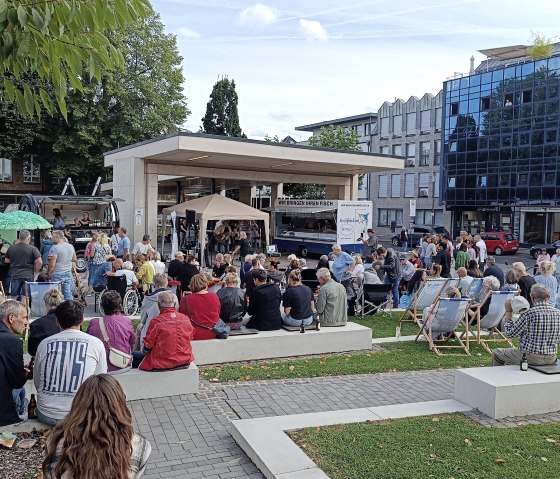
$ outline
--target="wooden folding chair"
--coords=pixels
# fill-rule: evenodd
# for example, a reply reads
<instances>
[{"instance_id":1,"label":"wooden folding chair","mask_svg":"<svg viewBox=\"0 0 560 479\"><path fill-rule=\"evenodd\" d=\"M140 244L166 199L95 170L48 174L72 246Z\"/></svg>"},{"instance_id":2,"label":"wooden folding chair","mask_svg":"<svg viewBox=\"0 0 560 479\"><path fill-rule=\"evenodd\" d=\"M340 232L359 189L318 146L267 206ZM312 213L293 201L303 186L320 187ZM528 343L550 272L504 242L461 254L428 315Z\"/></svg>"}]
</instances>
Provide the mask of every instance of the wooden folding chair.
<instances>
[{"instance_id":1,"label":"wooden folding chair","mask_svg":"<svg viewBox=\"0 0 560 479\"><path fill-rule=\"evenodd\" d=\"M484 294L483 291L483 282L484 278L473 278L473 279L468 290L462 294L466 295L476 302L479 302L484 298L480 297Z\"/></svg>"},{"instance_id":2,"label":"wooden folding chair","mask_svg":"<svg viewBox=\"0 0 560 479\"><path fill-rule=\"evenodd\" d=\"M417 322L421 319L424 308L431 306L435 303L441 295L449 280L448 278L435 278L426 280L414 295L412 300L401 317L399 323L401 327L403 322Z\"/></svg>"},{"instance_id":3,"label":"wooden folding chair","mask_svg":"<svg viewBox=\"0 0 560 479\"><path fill-rule=\"evenodd\" d=\"M505 315L505 302L519 293L512 291L492 291L491 296L490 305L487 313L484 317L480 318L480 308L477 316L471 320L470 325L477 319L477 327L475 333L475 341L479 344L487 351L491 353L491 349L487 344L492 343L504 342L513 347L511 340L502 333L499 328ZM483 339L482 334L486 334Z\"/></svg>"},{"instance_id":4,"label":"wooden folding chair","mask_svg":"<svg viewBox=\"0 0 560 479\"><path fill-rule=\"evenodd\" d=\"M432 306L428 315L425 323L421 323L415 340L417 341L422 334L428 342L429 349L439 356L445 355L464 356L462 355L470 356L469 345L469 335L466 333L466 338L462 338L463 334L468 332L467 327L468 322L467 313L468 307L471 301L469 298L439 298L438 302ZM463 353L455 352L443 353L443 350L459 350ZM433 334L441 335L443 339L433 339ZM458 344L451 344L449 340L456 340ZM460 327L463 331L457 332Z\"/></svg>"}]
</instances>

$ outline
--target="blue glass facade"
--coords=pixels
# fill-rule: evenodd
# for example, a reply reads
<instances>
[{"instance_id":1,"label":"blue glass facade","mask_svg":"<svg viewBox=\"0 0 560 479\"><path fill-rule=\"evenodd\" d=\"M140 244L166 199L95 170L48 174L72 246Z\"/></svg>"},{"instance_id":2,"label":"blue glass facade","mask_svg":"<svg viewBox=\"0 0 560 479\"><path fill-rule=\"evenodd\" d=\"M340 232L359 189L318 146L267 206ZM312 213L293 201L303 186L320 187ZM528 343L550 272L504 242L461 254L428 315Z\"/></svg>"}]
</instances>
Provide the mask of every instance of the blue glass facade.
<instances>
[{"instance_id":1,"label":"blue glass facade","mask_svg":"<svg viewBox=\"0 0 560 479\"><path fill-rule=\"evenodd\" d=\"M448 209L456 212L473 211L478 212L476 224L486 220L485 229L499 228L524 230L531 216L519 218L523 207L542 208L544 213L552 211L560 205L559 119L560 107L560 56L548 59L518 64L445 82L442 137L443 145L441 169L442 201ZM466 218L457 213L454 229L464 227ZM548 224L542 226L529 226L529 228L543 229L543 236L552 237L547 230ZM485 218L481 218L480 212L486 212Z\"/></svg>"}]
</instances>

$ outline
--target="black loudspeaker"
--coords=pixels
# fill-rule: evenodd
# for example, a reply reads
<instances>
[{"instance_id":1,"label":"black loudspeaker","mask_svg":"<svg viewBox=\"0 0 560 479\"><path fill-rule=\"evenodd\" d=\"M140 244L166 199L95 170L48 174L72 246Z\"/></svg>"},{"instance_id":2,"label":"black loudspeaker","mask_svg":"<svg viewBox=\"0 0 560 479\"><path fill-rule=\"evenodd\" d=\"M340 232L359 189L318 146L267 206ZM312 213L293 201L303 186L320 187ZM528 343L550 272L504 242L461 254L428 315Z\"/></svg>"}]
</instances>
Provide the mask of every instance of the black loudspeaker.
<instances>
[{"instance_id":1,"label":"black loudspeaker","mask_svg":"<svg viewBox=\"0 0 560 479\"><path fill-rule=\"evenodd\" d=\"M193 210L186 210L186 220L188 224L194 224L196 220L195 213L195 211Z\"/></svg>"}]
</instances>

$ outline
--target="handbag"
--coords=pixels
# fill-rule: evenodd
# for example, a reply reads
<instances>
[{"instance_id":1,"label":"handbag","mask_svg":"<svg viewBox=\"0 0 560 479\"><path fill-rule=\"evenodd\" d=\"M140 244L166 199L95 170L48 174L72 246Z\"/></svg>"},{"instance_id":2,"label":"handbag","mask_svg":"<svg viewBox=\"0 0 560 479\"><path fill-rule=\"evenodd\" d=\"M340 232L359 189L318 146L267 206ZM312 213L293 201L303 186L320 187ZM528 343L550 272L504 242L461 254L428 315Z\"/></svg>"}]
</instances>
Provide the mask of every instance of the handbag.
<instances>
[{"instance_id":1,"label":"handbag","mask_svg":"<svg viewBox=\"0 0 560 479\"><path fill-rule=\"evenodd\" d=\"M99 320L100 329L104 340L109 348L108 360L110 364L120 369L128 367L133 356L116 349L109 346L109 338L104 321L103 316Z\"/></svg>"},{"instance_id":2,"label":"handbag","mask_svg":"<svg viewBox=\"0 0 560 479\"><path fill-rule=\"evenodd\" d=\"M220 318L218 320L212 327L206 326L201 324L194 320L188 306L188 297L185 295L184 302L186 310L191 322L203 329L212 330L216 335L217 339L227 339L231 330L230 326L226 323Z\"/></svg>"}]
</instances>

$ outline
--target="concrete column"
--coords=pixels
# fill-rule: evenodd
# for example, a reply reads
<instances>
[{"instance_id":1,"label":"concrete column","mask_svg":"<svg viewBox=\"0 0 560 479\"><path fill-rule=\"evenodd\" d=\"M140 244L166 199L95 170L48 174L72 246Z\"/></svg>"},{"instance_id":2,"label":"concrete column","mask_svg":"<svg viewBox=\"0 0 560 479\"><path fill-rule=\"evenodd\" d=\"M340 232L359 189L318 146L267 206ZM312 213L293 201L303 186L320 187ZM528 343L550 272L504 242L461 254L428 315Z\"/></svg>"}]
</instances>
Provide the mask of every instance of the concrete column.
<instances>
[{"instance_id":1,"label":"concrete column","mask_svg":"<svg viewBox=\"0 0 560 479\"><path fill-rule=\"evenodd\" d=\"M245 204L251 206L251 187L240 187L239 190L239 200L240 202Z\"/></svg>"},{"instance_id":2,"label":"concrete column","mask_svg":"<svg viewBox=\"0 0 560 479\"><path fill-rule=\"evenodd\" d=\"M345 199L340 196L340 186L338 185L326 185L325 190L325 199L336 200L341 199Z\"/></svg>"},{"instance_id":3,"label":"concrete column","mask_svg":"<svg viewBox=\"0 0 560 479\"><path fill-rule=\"evenodd\" d=\"M120 221L121 226L127 228L127 233L133 244L141 239L146 230L146 204L147 200L146 189L146 178L144 168L144 160L140 158L131 157L116 159L113 169L113 192L114 196L123 200L117 203L119 211ZM135 213L142 209L142 215L139 215L138 222ZM154 201L156 207L157 209L157 201ZM155 182L157 183L157 174Z\"/></svg>"},{"instance_id":4,"label":"concrete column","mask_svg":"<svg viewBox=\"0 0 560 479\"><path fill-rule=\"evenodd\" d=\"M283 183L277 183L275 184L271 184L271 207L274 207L275 200L283 196ZM271 243L273 243L273 239L275 234L276 229L275 218L276 214L271 214L269 224L270 229L269 236Z\"/></svg>"},{"instance_id":5,"label":"concrete column","mask_svg":"<svg viewBox=\"0 0 560 479\"><path fill-rule=\"evenodd\" d=\"M348 199L354 201L358 201L359 181L359 175L353 175L353 176L350 180L350 192L349 190L350 197L346 199ZM367 181L366 177L363 181Z\"/></svg>"},{"instance_id":6,"label":"concrete column","mask_svg":"<svg viewBox=\"0 0 560 479\"><path fill-rule=\"evenodd\" d=\"M151 237L152 241L152 245L156 246L157 236L157 217L158 195L158 175L154 173L146 173L146 194L145 218L146 226L145 230ZM165 224L165 218L162 223Z\"/></svg>"}]
</instances>

